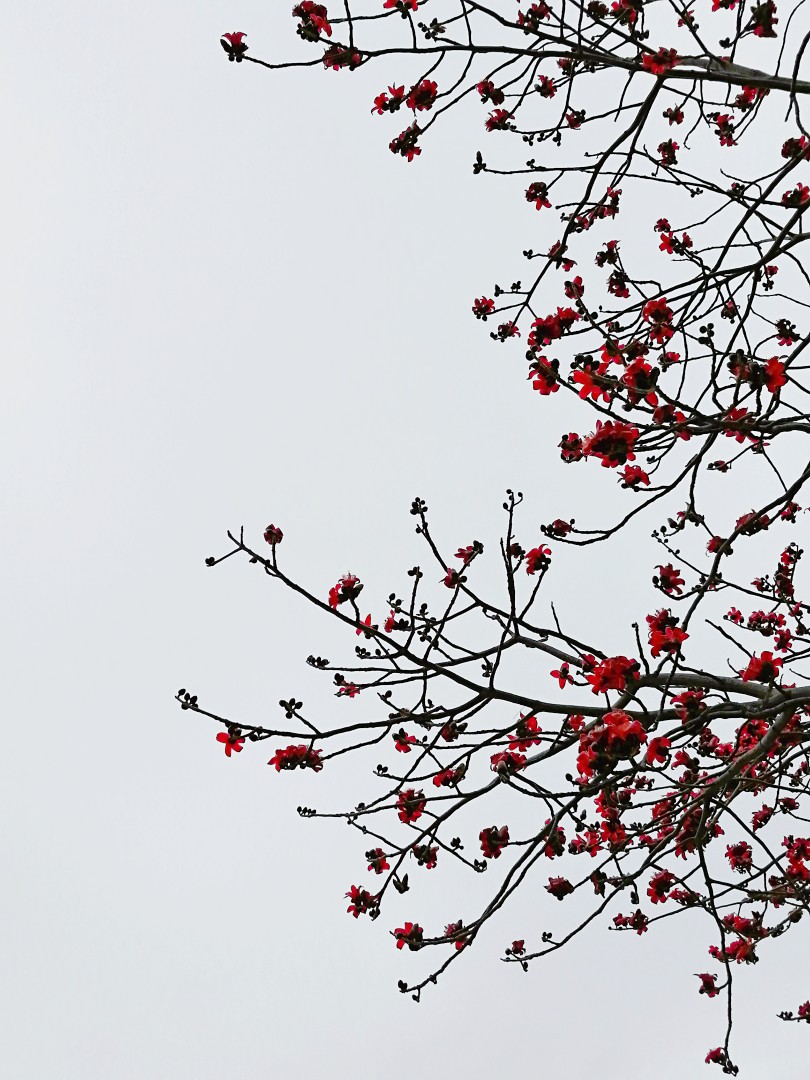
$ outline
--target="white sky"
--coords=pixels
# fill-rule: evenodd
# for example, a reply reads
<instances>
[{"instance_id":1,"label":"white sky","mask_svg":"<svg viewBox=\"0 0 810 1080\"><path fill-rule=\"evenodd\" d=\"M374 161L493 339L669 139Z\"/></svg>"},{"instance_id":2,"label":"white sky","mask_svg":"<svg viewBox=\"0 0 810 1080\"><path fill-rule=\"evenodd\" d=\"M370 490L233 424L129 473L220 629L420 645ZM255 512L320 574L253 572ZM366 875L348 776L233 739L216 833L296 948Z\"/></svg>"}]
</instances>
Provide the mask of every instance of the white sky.
<instances>
[{"instance_id":1,"label":"white sky","mask_svg":"<svg viewBox=\"0 0 810 1080\"><path fill-rule=\"evenodd\" d=\"M309 652L349 656L352 646L241 563L206 571L203 558L224 551L224 529L244 524L255 537L271 519L284 529L286 562L324 592L347 569L362 574L375 616L421 554L407 510L414 495L425 496L447 545L496 540L504 487L527 492L526 528L580 510L552 448L567 425L525 385L522 353L495 347L468 311L473 297L517 276L531 212L469 169L477 142L447 134L410 167L386 150L396 122L367 114L385 73L272 73L227 62L217 42L223 30L245 29L255 55L278 58L298 51L289 5L180 0L111 6L98 0L8 5L0 42L5 138L2 286L6 390L2 402L4 541L4 720L0 994L0 1072L11 1080L263 1080L270 1077L489 1077L498 1073L667 1080L700 1074L704 1052L722 1041L720 1004L699 998L691 971L705 970L708 927L688 936L689 915L640 938L598 930L527 975L497 962L506 943L554 926L559 914L539 884L477 940L472 954L417 1006L396 992L396 979L420 971L418 955L400 955L386 932L403 918L442 923L462 916L468 880L437 876L391 904L376 924L347 917L342 893L366 878L362 839L333 824L298 820L297 803L344 807L361 797L367 774L275 775L263 747L226 761L208 723L178 710L171 697L181 684L236 720L272 722L279 698L296 694L317 711L352 707L302 663ZM736 1054L748 1077L806 1077L807 1033L772 1017L808 997L802 937L768 947L756 971L740 971ZM608 581L595 563L548 586L581 626L608 630L634 616L620 581L639 554L618 546ZM577 474L578 492L605 490L602 478Z\"/></svg>"}]
</instances>

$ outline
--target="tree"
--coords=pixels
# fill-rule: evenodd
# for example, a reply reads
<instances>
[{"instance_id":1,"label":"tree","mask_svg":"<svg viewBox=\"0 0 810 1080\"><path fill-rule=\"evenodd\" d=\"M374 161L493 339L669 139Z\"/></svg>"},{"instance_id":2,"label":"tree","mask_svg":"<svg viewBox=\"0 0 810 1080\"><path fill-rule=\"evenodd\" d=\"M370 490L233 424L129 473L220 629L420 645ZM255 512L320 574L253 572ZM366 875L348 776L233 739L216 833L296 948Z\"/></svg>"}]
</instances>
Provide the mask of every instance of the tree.
<instances>
[{"instance_id":1,"label":"tree","mask_svg":"<svg viewBox=\"0 0 810 1080\"><path fill-rule=\"evenodd\" d=\"M541 535L520 536L521 493L507 492L500 552L505 589L501 597L482 596L474 581L484 545L468 538L452 555L434 535L422 498L410 507L433 570L411 567L406 593L391 592L383 619L366 612L359 575L344 573L328 591L292 580L279 559L282 529L268 525L262 547L239 531L211 566L238 555L361 638L348 664L310 655L309 666L332 675L338 698L377 697L379 717L322 728L295 698L280 702L286 721L271 729L216 715L183 689L178 702L223 726L217 737L229 758L249 744L271 740L273 770L324 769L338 755L385 749L377 790L347 811L325 814L299 806L300 815L343 817L364 836L369 879L348 888L349 914L378 918L389 890L409 891L409 867L435 870L448 859L495 880L481 912L428 933L415 919L391 930L397 949L439 949L439 959L422 977L399 988L415 996L459 960L518 888L539 888L577 912L564 932L511 942L503 960L522 967L563 946L599 918L616 931L645 934L655 922L692 909L709 919L717 937L696 991L728 1000L722 1041L705 1059L736 1075L730 1051L733 974L804 917L810 900L810 837L803 836L810 770L810 688L799 668L810 652L809 608L798 593L797 570L804 551L788 535L804 513L798 499L809 478L803 352L810 338L797 329L810 299L801 253L810 143L801 112L810 84L799 77L810 33L802 37L796 8L718 0L701 20L674 1L624 0L523 5L512 19L476 0L448 0L428 23L428 0L384 0L333 17L324 5L305 0L293 9L299 35L316 58L276 64L250 57L244 32L223 35L228 60L278 68L309 66L345 71L406 59L421 66L413 83L386 82L371 111L412 116L388 148L413 164L452 111L480 101L487 140L505 132L540 156L494 168L477 151L473 173L521 176L528 212L541 214L549 246L522 252L532 278L475 298L471 308L500 346L524 351L533 388L551 410L559 391L580 399L584 432L560 433L561 461L600 471L617 493L614 520L600 526L549 516ZM661 561L638 559L662 598L625 631L632 655L618 654L612 642L579 640L566 630L566 614L543 609L543 582L554 570L553 545L570 545L592 559L602 544L651 519ZM708 630L725 644L725 664L708 664L692 646ZM509 682L515 656L528 656L535 676L528 692ZM810 1022L810 1001L779 1017Z\"/></svg>"}]
</instances>

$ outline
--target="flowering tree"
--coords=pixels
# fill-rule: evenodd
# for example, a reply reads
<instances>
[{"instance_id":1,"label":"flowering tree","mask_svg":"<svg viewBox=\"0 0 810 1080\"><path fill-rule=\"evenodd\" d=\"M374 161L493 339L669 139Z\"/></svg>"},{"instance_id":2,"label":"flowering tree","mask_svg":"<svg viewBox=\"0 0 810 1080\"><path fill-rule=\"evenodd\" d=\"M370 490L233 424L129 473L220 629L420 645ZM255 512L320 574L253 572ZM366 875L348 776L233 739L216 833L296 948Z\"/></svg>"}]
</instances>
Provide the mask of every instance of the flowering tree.
<instances>
[{"instance_id":1,"label":"flowering tree","mask_svg":"<svg viewBox=\"0 0 810 1080\"><path fill-rule=\"evenodd\" d=\"M810 903L810 838L805 827L810 773L810 685L799 668L810 652L809 610L796 581L802 551L789 532L801 520L800 494L809 477L803 354L810 281L802 264L810 139L801 113L810 85L799 77L810 34L773 0L715 0L698 13L673 0L559 0L518 5L511 15L472 0L369 0L363 12L303 0L293 8L298 34L314 58L276 64L250 56L244 32L223 35L228 60L278 68L313 66L341 72L379 63L383 87L370 107L381 118L400 111L411 121L388 136L390 151L413 164L454 110L482 107L482 141L541 156L490 166L479 149L472 171L523 177L527 214L541 214L544 250L524 250L530 281L483 290L471 308L496 343L524 354L539 407L552 410L560 392L579 400L583 432L560 432L563 463L600 470L616 494L613 519L596 526L549 515L539 535L522 535L520 493L506 493L501 595L483 596L474 581L484 545L461 537L450 551L435 537L421 498L410 506L432 570L410 568L405 592L361 605L363 582L354 572L310 588L288 576L279 555L283 531L270 524L261 543L234 532L224 559L239 555L361 639L346 664L309 656L309 665L332 676L338 698L375 697L378 716L325 728L295 698L280 702L285 718L275 729L208 712L186 689L177 694L180 704L223 725L217 737L228 756L270 739L273 771L322 770L341 754L385 753L368 796L341 814L364 838L367 868L348 889L349 913L378 918L389 890L409 891L409 868L439 871L451 859L492 882L484 908L429 932L415 919L391 930L397 949L438 950L420 977L398 985L413 997L459 960L518 888L538 888L574 911L573 893L590 899L559 933L511 941L503 960L522 967L561 947L600 918L614 930L642 935L656 922L690 909L704 914L716 936L695 989L708 998L726 997L720 1044L705 1059L736 1075L730 1048L733 974L801 920ZM662 599L627 628L626 656L605 642L577 640L542 599L558 543L588 549L654 516L656 550L645 567ZM698 629L714 633L728 657L709 671L689 646ZM535 675L530 693L509 684L513 658L525 654ZM419 64L417 78L397 84L397 63ZM810 1022L807 1002L780 1018Z\"/></svg>"}]
</instances>

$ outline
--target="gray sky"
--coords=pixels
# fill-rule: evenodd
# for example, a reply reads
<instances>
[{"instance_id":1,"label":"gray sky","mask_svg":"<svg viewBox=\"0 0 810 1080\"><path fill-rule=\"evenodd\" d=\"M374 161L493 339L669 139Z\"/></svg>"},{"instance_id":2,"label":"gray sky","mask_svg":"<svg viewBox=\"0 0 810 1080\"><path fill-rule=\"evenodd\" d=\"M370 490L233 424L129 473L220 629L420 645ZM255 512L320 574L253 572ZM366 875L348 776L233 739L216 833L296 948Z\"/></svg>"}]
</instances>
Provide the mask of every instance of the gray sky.
<instances>
[{"instance_id":1,"label":"gray sky","mask_svg":"<svg viewBox=\"0 0 810 1080\"><path fill-rule=\"evenodd\" d=\"M7 9L0 44L6 151L2 283L6 390L2 402L4 541L4 721L0 995L0 1067L9 1080L219 1080L223 1078L489 1077L500 1071L665 1080L699 1072L704 1051L721 1042L722 1016L695 989L711 936L680 918L639 939L598 929L527 975L497 962L511 938L554 927L557 912L539 886L518 900L418 1007L396 993L396 979L417 973L419 956L398 954L387 930L412 917L443 925L474 903L479 882L438 876L389 906L375 925L348 917L343 892L366 877L361 837L331 823L299 822L296 804L347 806L375 781L363 772L280 776L267 769L265 747L226 761L208 723L178 710L171 697L181 684L236 720L272 722L279 698L295 694L325 716L350 706L302 663L308 652L348 656L354 646L241 563L206 571L203 557L223 551L224 529L244 524L255 537L271 519L284 528L286 564L323 592L347 569L362 574L375 615L421 554L407 510L413 495L425 496L446 544L494 543L504 487L527 492L526 532L606 490L599 476L577 474L577 502L552 449L566 424L528 389L521 350L497 349L469 313L472 298L514 278L535 219L469 167L479 136L447 135L410 167L387 152L392 124L367 112L384 74L277 73L227 63L217 41L222 31L245 29L256 56L293 55L298 45L286 3L273 15L266 4L144 0L112 9L98 0L40 1ZM800 938L771 946L755 971L740 971L736 1055L750 1078L806 1076L806 1033L771 1017L808 997ZM560 575L548 588L579 623L607 630L637 614L619 584L638 554L616 547L613 596L596 608L593 589L605 572L582 559L576 584Z\"/></svg>"}]
</instances>

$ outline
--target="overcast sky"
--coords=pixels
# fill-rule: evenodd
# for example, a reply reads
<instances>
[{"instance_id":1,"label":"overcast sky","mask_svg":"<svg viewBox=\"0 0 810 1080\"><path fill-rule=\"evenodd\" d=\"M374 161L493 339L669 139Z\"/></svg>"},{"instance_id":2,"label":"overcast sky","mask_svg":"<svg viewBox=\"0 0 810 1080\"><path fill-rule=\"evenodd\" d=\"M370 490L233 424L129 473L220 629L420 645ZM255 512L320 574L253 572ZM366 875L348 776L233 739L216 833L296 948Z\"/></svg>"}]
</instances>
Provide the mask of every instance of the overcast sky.
<instances>
[{"instance_id":1,"label":"overcast sky","mask_svg":"<svg viewBox=\"0 0 810 1080\"><path fill-rule=\"evenodd\" d=\"M141 0L138 4L40 1L7 6L0 48L5 140L2 286L6 394L2 397L4 748L0 966L0 1071L11 1080L260 1080L280 1076L349 1078L532 1075L670 1080L700 1074L704 1052L722 1041L721 1004L699 997L691 971L704 970L710 929L684 916L640 938L598 929L526 975L497 961L510 940L554 927L558 914L539 885L509 907L419 1006L397 994L396 979L421 971L418 954L401 955L386 932L406 918L442 925L473 907L479 883L449 875L393 901L376 924L348 917L343 892L366 878L362 837L331 822L300 822L295 805L349 806L373 780L361 772L279 775L267 768L264 746L227 761L209 722L178 710L172 695L181 684L236 720L273 723L279 698L295 694L325 718L350 705L302 662L309 652L350 655L353 646L242 562L206 570L204 556L223 552L225 528L282 526L287 564L323 593L348 569L362 575L375 616L421 555L407 508L417 493L429 501L436 530L449 545L496 541L504 487L527 492L526 530L597 501L600 477L578 476L578 503L553 449L566 423L544 410L525 382L522 353L495 347L469 313L473 297L515 278L527 239L526 211L469 168L477 145L460 125L410 166L387 151L392 125L367 110L386 73L275 73L227 62L217 42L222 31L244 30L256 56L299 55L288 3ZM740 971L736 1055L750 1077L806 1077L807 1033L772 1017L808 997L803 937L769 947L756 971ZM614 632L639 614L620 582L639 554L616 544L609 574L592 560L548 587L579 626Z\"/></svg>"}]
</instances>

